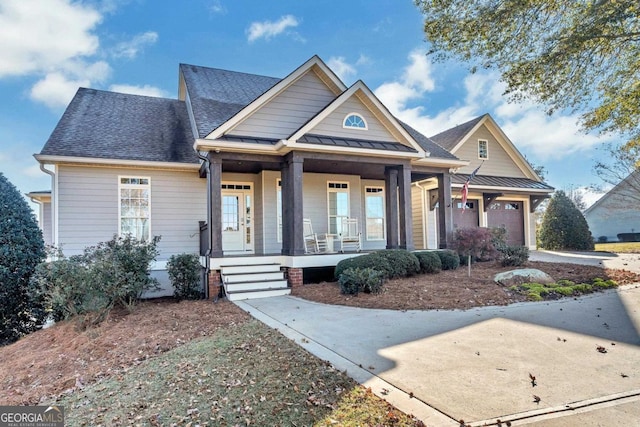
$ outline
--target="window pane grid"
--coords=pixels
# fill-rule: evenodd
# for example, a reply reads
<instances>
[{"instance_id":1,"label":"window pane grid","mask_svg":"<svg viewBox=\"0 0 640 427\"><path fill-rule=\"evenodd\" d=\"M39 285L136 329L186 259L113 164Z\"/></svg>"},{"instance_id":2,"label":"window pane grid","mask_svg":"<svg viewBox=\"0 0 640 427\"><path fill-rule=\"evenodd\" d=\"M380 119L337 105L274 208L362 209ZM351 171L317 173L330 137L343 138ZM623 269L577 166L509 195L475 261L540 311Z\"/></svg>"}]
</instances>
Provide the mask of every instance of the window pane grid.
<instances>
[{"instance_id":1,"label":"window pane grid","mask_svg":"<svg viewBox=\"0 0 640 427\"><path fill-rule=\"evenodd\" d=\"M385 236L384 198L383 188L379 187L365 187L365 194L366 234L368 240L384 240Z\"/></svg>"},{"instance_id":2,"label":"window pane grid","mask_svg":"<svg viewBox=\"0 0 640 427\"><path fill-rule=\"evenodd\" d=\"M119 200L120 222L120 235L130 235L140 240L148 240L150 237L150 199L149 178L129 177L120 177L120 196Z\"/></svg>"}]
</instances>

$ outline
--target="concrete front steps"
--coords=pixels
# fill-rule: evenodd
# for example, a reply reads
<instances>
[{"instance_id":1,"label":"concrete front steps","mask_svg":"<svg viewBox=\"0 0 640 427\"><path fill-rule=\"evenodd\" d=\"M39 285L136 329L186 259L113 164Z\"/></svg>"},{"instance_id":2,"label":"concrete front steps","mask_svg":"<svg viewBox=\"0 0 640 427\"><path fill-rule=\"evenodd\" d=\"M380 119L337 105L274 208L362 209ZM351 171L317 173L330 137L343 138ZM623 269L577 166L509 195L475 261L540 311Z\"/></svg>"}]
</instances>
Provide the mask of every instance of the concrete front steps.
<instances>
[{"instance_id":1,"label":"concrete front steps","mask_svg":"<svg viewBox=\"0 0 640 427\"><path fill-rule=\"evenodd\" d=\"M228 300L233 301L287 295L291 292L279 263L259 263L259 260L253 261L248 257L247 260L240 265L236 264L227 266L221 265L220 270L221 278Z\"/></svg>"}]
</instances>

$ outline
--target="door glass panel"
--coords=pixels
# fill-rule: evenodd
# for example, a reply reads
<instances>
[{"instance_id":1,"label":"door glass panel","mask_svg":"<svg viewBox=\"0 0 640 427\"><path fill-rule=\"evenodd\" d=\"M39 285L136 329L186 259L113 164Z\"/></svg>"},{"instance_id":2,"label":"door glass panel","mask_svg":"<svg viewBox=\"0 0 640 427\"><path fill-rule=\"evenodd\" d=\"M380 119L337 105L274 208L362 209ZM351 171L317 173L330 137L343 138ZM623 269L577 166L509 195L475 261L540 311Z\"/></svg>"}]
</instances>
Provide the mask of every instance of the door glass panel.
<instances>
[{"instance_id":1,"label":"door glass panel","mask_svg":"<svg viewBox=\"0 0 640 427\"><path fill-rule=\"evenodd\" d=\"M225 195L223 196L222 211L222 227L223 231L239 231L240 227L239 220L239 211L238 213L239 203L238 196Z\"/></svg>"},{"instance_id":2,"label":"door glass panel","mask_svg":"<svg viewBox=\"0 0 640 427\"><path fill-rule=\"evenodd\" d=\"M246 215L245 219L246 223L246 241L247 245L251 245L251 223L252 219L251 202L251 196L247 194L246 196L245 194L245 203Z\"/></svg>"}]
</instances>

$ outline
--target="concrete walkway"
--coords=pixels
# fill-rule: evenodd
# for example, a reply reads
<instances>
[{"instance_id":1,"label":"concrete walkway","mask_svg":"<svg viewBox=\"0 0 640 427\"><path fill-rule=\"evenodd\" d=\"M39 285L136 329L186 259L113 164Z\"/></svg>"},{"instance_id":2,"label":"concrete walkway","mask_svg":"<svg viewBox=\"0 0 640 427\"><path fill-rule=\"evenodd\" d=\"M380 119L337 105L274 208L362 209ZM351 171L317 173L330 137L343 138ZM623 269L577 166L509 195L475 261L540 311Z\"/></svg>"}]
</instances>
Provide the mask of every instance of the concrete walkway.
<instances>
[{"instance_id":1,"label":"concrete walkway","mask_svg":"<svg viewBox=\"0 0 640 427\"><path fill-rule=\"evenodd\" d=\"M464 311L405 311L377 310L319 304L289 296L245 301L237 304L260 320L277 329L320 358L328 361L405 412L414 414L429 426L458 426L460 418L475 426L511 421L514 426L534 423L541 426L590 425L637 425L640 415L640 287L629 286L580 298L549 302L522 303L504 307L485 307ZM529 373L536 377L536 385L532 386ZM554 256L546 252L535 256ZM540 402L534 402L534 395L540 397Z\"/></svg>"}]
</instances>

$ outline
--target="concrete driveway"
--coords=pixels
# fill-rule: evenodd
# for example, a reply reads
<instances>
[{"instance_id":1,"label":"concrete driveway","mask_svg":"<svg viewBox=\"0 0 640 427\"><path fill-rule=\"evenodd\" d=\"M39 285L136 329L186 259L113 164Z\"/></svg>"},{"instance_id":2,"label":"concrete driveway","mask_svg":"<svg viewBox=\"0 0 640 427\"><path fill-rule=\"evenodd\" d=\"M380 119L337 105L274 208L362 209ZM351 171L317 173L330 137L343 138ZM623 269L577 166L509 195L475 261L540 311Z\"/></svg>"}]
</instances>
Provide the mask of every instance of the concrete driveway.
<instances>
[{"instance_id":1,"label":"concrete driveway","mask_svg":"<svg viewBox=\"0 0 640 427\"><path fill-rule=\"evenodd\" d=\"M330 362L405 412L414 414L430 426L458 426L461 419L472 425L497 424L497 420L510 421L514 426L534 423L541 426L590 425L637 425L640 415L640 287L628 286L580 298L549 302L522 303L504 307L484 307L470 310L424 311L407 311L377 310L319 304L288 296L244 301L237 304L257 318L280 331L317 356ZM609 262L609 258L599 261L572 254L585 262ZM531 258L555 256L554 254L534 252ZM531 382L529 374L536 376L535 387Z\"/></svg>"}]
</instances>

